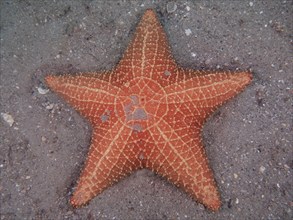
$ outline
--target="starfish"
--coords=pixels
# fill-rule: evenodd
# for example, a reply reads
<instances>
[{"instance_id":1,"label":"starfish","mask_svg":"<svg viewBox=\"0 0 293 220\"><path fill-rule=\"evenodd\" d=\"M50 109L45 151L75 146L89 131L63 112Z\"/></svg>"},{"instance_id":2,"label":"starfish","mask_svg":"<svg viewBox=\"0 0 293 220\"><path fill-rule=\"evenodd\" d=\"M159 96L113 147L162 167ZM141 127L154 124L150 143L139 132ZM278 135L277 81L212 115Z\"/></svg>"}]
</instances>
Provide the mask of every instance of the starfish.
<instances>
[{"instance_id":1,"label":"starfish","mask_svg":"<svg viewBox=\"0 0 293 220\"><path fill-rule=\"evenodd\" d=\"M249 71L204 71L185 69L177 65L173 57L164 31L154 11L149 9L144 14L136 29L134 36L122 58L116 67L110 71L101 72L83 73L75 75L47 76L46 81L49 87L59 94L92 124L93 132L88 156L76 188L70 200L71 205L77 208L88 203L91 199L122 178L139 169L150 169L184 190L200 203L214 211L220 209L221 203L214 177L204 150L201 135L201 131L205 121L218 107L241 91L250 83L252 76Z\"/></svg>"}]
</instances>

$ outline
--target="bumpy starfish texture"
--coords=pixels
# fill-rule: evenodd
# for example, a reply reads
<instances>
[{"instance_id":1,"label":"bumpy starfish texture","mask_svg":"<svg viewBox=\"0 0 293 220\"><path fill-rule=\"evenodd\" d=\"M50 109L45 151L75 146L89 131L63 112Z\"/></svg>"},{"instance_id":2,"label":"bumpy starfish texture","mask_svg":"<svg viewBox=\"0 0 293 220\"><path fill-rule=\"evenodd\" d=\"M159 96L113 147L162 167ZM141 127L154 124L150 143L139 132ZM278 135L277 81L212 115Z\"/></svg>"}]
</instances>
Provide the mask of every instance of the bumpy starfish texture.
<instances>
[{"instance_id":1,"label":"bumpy starfish texture","mask_svg":"<svg viewBox=\"0 0 293 220\"><path fill-rule=\"evenodd\" d=\"M118 65L112 71L97 73L85 73L74 76L67 75L59 76L47 76L46 81L50 88L59 94L81 114L90 121L93 127L92 140L87 159L76 188L70 201L74 207L79 207L85 204L102 191L125 176L139 169L147 168L165 177L171 182L183 189L199 202L214 211L219 209L221 204L219 194L201 140L201 130L206 119L220 105L240 92L244 87L250 83L252 77L250 72L231 72L187 70L177 65L171 54L167 39L154 11L147 10L139 23L133 38Z\"/></svg>"}]
</instances>

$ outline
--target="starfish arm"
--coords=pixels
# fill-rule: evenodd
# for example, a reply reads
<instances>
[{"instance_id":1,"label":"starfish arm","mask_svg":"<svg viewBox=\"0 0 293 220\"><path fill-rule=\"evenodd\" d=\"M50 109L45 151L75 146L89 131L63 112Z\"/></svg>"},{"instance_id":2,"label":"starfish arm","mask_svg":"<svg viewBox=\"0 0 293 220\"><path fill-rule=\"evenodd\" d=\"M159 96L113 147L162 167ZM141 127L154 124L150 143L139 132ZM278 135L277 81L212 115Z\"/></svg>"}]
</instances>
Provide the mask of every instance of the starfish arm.
<instances>
[{"instance_id":1,"label":"starfish arm","mask_svg":"<svg viewBox=\"0 0 293 220\"><path fill-rule=\"evenodd\" d=\"M124 55L120 61L115 71L117 75L121 76L118 78L130 79L141 76L157 79L161 78L165 71L167 70L171 72L175 71L177 67L171 53L170 47L168 43L166 35L154 11L148 9L143 16L136 29L133 40L130 43Z\"/></svg>"},{"instance_id":2,"label":"starfish arm","mask_svg":"<svg viewBox=\"0 0 293 220\"><path fill-rule=\"evenodd\" d=\"M166 93L166 97L161 100L169 105L180 105L184 107L185 103L188 106L189 112L198 111L204 111L199 113L206 118L216 109L216 107L220 105L242 91L250 82L252 78L251 72L240 72L236 73L228 72L213 72L199 73L199 71L192 71L186 70L180 73L185 79L165 87L164 90Z\"/></svg>"},{"instance_id":3,"label":"starfish arm","mask_svg":"<svg viewBox=\"0 0 293 220\"><path fill-rule=\"evenodd\" d=\"M49 87L53 90L58 93L70 104L85 117L95 124L103 122L105 118L106 120L113 112L113 103L115 103L115 97L119 90L118 88L103 80L98 78L99 77L94 77L90 74L80 74L82 75L72 76L67 75L59 76L50 75L46 77L46 81ZM104 77L102 73L100 78Z\"/></svg>"},{"instance_id":4,"label":"starfish arm","mask_svg":"<svg viewBox=\"0 0 293 220\"><path fill-rule=\"evenodd\" d=\"M89 202L94 197L113 184L118 181L123 177L129 174L133 171L139 168L141 164L137 157L138 152L136 152L136 148L130 147L127 143L130 138L131 140L131 130L118 121L113 126L113 127L106 132L101 133L98 129L94 129L92 141L85 166L82 172L75 190L70 200L71 204L75 207L79 207Z\"/></svg>"},{"instance_id":5,"label":"starfish arm","mask_svg":"<svg viewBox=\"0 0 293 220\"><path fill-rule=\"evenodd\" d=\"M151 132L156 139L155 142L156 147L153 150L149 155L148 162L146 163L148 168L167 178L169 181L182 188L198 201L210 209L215 211L219 209L221 204L219 195L212 171L209 167L207 159L201 140L200 133L200 129L194 129L192 130L188 127L181 127L176 129L164 120L155 127L154 127Z\"/></svg>"}]
</instances>

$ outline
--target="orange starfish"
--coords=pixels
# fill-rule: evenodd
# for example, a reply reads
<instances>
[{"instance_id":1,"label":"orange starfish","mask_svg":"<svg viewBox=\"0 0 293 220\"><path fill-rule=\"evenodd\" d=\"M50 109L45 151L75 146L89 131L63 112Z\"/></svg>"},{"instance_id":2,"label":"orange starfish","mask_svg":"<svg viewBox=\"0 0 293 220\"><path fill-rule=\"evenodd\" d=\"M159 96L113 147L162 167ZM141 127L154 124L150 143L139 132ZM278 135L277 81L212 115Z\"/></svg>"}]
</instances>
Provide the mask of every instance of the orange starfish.
<instances>
[{"instance_id":1,"label":"orange starfish","mask_svg":"<svg viewBox=\"0 0 293 220\"><path fill-rule=\"evenodd\" d=\"M59 94L79 112L90 121L93 127L92 141L85 166L82 172L76 189L70 201L74 207L79 207L85 204L102 191L125 176L139 169L147 168L165 177L171 182L183 189L199 202L214 211L218 210L221 204L218 191L201 140L201 130L206 119L221 104L234 96L250 83L252 76L250 72L240 72L236 73L219 71L215 72L209 71L188 70L178 66L173 58L164 32L153 10L147 10L138 25L134 37L118 65L111 71L100 73L85 73L74 76L47 76L46 81L50 88Z\"/></svg>"}]
</instances>

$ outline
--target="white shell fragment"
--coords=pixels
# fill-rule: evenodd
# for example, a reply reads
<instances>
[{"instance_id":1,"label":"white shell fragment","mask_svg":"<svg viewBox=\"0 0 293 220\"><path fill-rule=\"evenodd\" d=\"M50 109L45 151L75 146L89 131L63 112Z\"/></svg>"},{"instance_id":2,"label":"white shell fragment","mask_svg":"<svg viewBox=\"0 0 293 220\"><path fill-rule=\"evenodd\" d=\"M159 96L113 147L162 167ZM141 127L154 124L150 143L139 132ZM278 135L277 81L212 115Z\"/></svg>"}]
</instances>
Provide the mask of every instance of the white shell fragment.
<instances>
[{"instance_id":1,"label":"white shell fragment","mask_svg":"<svg viewBox=\"0 0 293 220\"><path fill-rule=\"evenodd\" d=\"M43 95L48 93L50 91L47 89L45 89L41 87L38 87L37 89L39 93Z\"/></svg>"}]
</instances>

